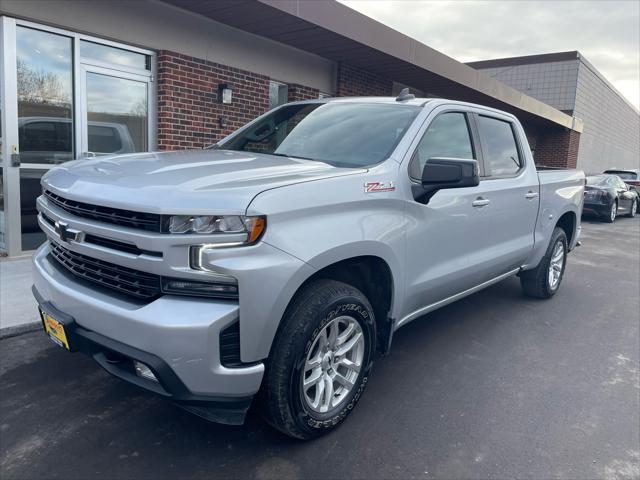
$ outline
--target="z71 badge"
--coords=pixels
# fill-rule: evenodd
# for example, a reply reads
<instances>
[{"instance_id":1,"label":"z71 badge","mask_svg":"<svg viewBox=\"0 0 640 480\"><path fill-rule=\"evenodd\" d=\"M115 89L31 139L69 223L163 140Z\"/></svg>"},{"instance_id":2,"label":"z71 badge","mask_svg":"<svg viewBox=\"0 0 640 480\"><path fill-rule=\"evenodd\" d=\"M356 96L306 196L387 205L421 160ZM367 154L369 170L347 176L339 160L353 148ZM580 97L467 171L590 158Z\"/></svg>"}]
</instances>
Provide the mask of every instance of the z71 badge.
<instances>
[{"instance_id":1,"label":"z71 badge","mask_svg":"<svg viewBox=\"0 0 640 480\"><path fill-rule=\"evenodd\" d=\"M389 181L384 182L366 182L364 185L364 193L388 192L396 190L393 182Z\"/></svg>"}]
</instances>

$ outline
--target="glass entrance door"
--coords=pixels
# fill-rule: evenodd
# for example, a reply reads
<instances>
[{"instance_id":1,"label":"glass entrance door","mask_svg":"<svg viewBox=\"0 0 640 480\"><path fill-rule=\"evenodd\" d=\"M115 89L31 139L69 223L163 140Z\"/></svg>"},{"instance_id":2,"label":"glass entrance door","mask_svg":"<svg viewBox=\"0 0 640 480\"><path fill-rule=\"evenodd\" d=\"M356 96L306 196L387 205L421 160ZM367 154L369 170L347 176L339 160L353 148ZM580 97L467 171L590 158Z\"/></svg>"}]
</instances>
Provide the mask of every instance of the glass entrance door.
<instances>
[{"instance_id":1,"label":"glass entrance door","mask_svg":"<svg viewBox=\"0 0 640 480\"><path fill-rule=\"evenodd\" d=\"M154 53L150 51L5 16L0 16L0 207L0 248L13 256L35 249L45 240L37 221L36 199L41 193L40 179L50 168L70 160L109 154L122 154L153 149L155 145L155 108L153 104Z\"/></svg>"},{"instance_id":2,"label":"glass entrance door","mask_svg":"<svg viewBox=\"0 0 640 480\"><path fill-rule=\"evenodd\" d=\"M88 157L112 154L124 154L149 150L149 103L150 77L115 71L99 67L83 66L84 96L83 102L82 145L83 155Z\"/></svg>"},{"instance_id":3,"label":"glass entrance door","mask_svg":"<svg viewBox=\"0 0 640 480\"><path fill-rule=\"evenodd\" d=\"M19 161L19 195L21 242L23 251L36 249L45 239L37 220L36 199L41 190L40 179L45 172L53 166L75 158L73 135L74 126L73 73L73 39L67 36L18 25L16 31L16 51Z\"/></svg>"}]
</instances>

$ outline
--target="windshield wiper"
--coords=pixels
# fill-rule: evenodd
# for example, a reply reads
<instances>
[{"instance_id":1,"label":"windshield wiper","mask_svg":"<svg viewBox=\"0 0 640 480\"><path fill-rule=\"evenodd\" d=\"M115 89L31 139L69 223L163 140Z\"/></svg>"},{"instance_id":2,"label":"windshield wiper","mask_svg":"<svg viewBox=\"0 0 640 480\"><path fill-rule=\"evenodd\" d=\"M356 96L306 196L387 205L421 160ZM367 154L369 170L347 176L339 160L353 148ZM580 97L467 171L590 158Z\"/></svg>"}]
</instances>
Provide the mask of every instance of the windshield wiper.
<instances>
[{"instance_id":1,"label":"windshield wiper","mask_svg":"<svg viewBox=\"0 0 640 480\"><path fill-rule=\"evenodd\" d=\"M273 152L275 153L271 153L271 155L277 156L290 158L307 160L323 162L324 163L328 163L317 159L306 157L299 156L295 155L291 155L283 153L279 153Z\"/></svg>"}]
</instances>

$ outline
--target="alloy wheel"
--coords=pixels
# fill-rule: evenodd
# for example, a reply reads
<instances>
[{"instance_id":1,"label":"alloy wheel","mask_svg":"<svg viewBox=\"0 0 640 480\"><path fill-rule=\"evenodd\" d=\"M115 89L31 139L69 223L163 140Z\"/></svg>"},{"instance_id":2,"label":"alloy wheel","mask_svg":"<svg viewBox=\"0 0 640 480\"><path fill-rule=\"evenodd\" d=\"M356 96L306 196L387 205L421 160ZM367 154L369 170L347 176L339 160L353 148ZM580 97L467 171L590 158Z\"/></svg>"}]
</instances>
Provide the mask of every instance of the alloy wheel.
<instances>
[{"instance_id":1,"label":"alloy wheel","mask_svg":"<svg viewBox=\"0 0 640 480\"><path fill-rule=\"evenodd\" d=\"M356 384L363 361L365 350L365 341L362 328L356 319L349 316L341 316L332 320L324 326L315 339L307 355L301 380L302 396L308 408L317 413L326 413L340 406L346 399Z\"/></svg>"},{"instance_id":2,"label":"alloy wheel","mask_svg":"<svg viewBox=\"0 0 640 480\"><path fill-rule=\"evenodd\" d=\"M565 247L563 242L559 240L554 247L549 266L548 273L548 280L549 286L553 291L558 287L562 274L562 272L564 267Z\"/></svg>"}]
</instances>

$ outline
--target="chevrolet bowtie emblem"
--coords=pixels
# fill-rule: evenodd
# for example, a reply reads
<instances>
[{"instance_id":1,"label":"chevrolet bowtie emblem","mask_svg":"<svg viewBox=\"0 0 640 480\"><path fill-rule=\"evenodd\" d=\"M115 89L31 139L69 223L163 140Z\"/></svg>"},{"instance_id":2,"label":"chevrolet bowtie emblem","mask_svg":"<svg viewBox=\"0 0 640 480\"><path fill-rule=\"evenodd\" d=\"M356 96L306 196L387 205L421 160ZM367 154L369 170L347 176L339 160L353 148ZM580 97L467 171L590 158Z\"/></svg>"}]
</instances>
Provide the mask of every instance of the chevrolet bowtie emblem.
<instances>
[{"instance_id":1,"label":"chevrolet bowtie emblem","mask_svg":"<svg viewBox=\"0 0 640 480\"><path fill-rule=\"evenodd\" d=\"M69 228L69 225L63 222L55 221L55 230L57 234L62 242L76 241L80 241L81 232L77 230Z\"/></svg>"}]
</instances>

